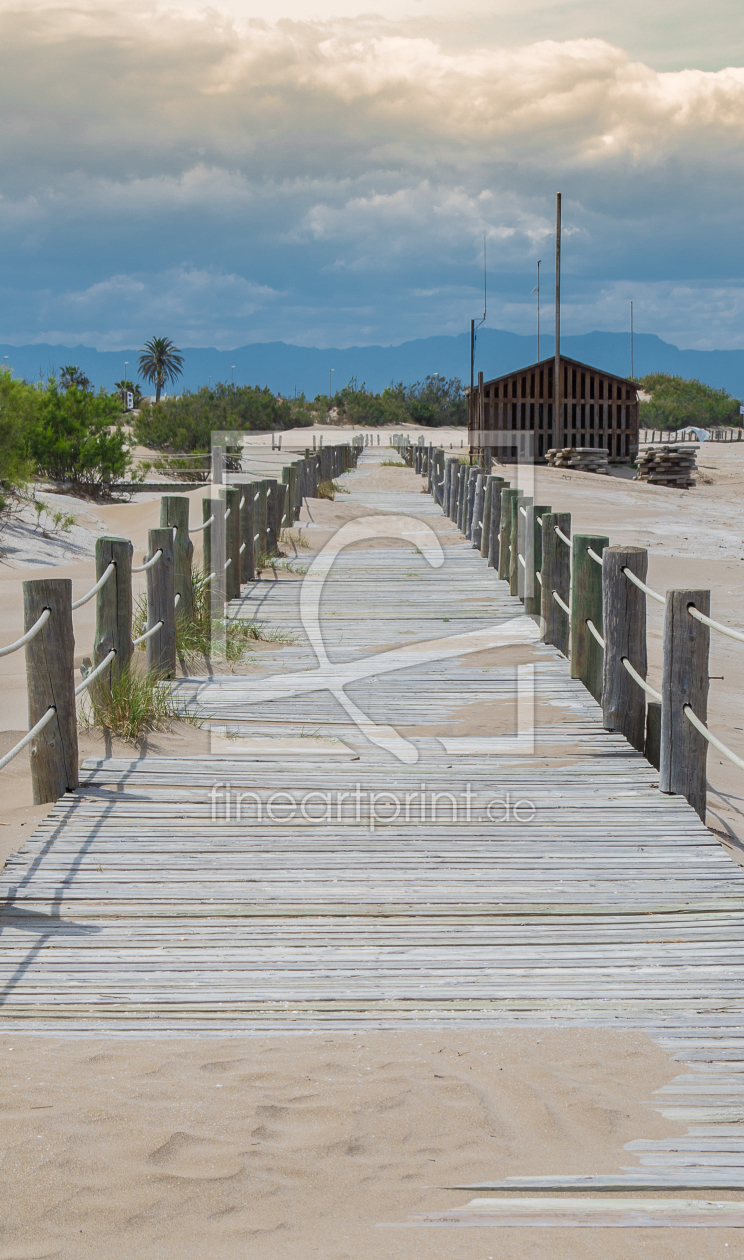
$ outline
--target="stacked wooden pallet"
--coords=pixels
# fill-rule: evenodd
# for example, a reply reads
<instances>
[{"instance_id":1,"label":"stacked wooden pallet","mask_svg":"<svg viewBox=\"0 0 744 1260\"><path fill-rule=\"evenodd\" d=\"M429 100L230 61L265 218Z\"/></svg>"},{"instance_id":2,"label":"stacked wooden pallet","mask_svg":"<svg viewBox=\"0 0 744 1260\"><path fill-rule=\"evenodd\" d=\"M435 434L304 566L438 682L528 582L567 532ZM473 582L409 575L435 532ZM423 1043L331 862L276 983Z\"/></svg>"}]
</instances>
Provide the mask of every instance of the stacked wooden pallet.
<instances>
[{"instance_id":1,"label":"stacked wooden pallet","mask_svg":"<svg viewBox=\"0 0 744 1260\"><path fill-rule=\"evenodd\" d=\"M696 484L692 475L696 470L696 458L697 446L683 445L665 445L647 447L638 458L638 471L636 479L656 484L684 488L689 488Z\"/></svg>"},{"instance_id":2,"label":"stacked wooden pallet","mask_svg":"<svg viewBox=\"0 0 744 1260\"><path fill-rule=\"evenodd\" d=\"M551 448L547 453L547 459L550 466L560 468L569 468L581 471L609 475L608 457L609 453L606 448L570 447L561 449Z\"/></svg>"}]
</instances>

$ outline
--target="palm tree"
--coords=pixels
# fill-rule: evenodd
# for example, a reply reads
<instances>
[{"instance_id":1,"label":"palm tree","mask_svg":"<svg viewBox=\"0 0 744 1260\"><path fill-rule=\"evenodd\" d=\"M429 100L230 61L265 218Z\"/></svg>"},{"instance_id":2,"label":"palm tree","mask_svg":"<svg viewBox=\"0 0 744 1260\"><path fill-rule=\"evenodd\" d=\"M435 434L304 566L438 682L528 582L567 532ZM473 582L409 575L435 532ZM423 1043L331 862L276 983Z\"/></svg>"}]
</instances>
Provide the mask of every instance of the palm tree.
<instances>
[{"instance_id":1,"label":"palm tree","mask_svg":"<svg viewBox=\"0 0 744 1260\"><path fill-rule=\"evenodd\" d=\"M175 382L182 373L183 359L171 340L165 337L154 337L145 343L145 348L139 359L139 370L145 379L156 385L156 402L159 402L162 388L167 381Z\"/></svg>"}]
</instances>

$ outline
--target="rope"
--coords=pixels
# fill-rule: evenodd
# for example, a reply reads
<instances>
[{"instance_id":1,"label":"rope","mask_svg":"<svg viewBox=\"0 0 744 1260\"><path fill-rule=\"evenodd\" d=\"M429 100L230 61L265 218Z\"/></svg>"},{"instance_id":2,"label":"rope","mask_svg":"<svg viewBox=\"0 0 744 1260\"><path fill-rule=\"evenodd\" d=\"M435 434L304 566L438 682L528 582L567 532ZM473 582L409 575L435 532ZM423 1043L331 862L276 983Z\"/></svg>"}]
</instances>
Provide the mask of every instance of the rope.
<instances>
[{"instance_id":1,"label":"rope","mask_svg":"<svg viewBox=\"0 0 744 1260\"><path fill-rule=\"evenodd\" d=\"M136 646L143 642L156 633L165 623L160 619L155 625L133 641L133 646Z\"/></svg>"},{"instance_id":2,"label":"rope","mask_svg":"<svg viewBox=\"0 0 744 1260\"><path fill-rule=\"evenodd\" d=\"M590 632L603 650L605 647L605 640L598 630L596 628L594 624L590 619L586 619L586 624Z\"/></svg>"},{"instance_id":3,"label":"rope","mask_svg":"<svg viewBox=\"0 0 744 1260\"><path fill-rule=\"evenodd\" d=\"M519 553L518 554L518 560L522 567L526 569L526 564L523 556Z\"/></svg>"},{"instance_id":4,"label":"rope","mask_svg":"<svg viewBox=\"0 0 744 1260\"><path fill-rule=\"evenodd\" d=\"M242 496L239 503L239 509L242 509L246 501L244 496Z\"/></svg>"},{"instance_id":5,"label":"rope","mask_svg":"<svg viewBox=\"0 0 744 1260\"><path fill-rule=\"evenodd\" d=\"M254 535L253 541L255 542L259 540L260 536L259 532Z\"/></svg>"},{"instance_id":6,"label":"rope","mask_svg":"<svg viewBox=\"0 0 744 1260\"><path fill-rule=\"evenodd\" d=\"M552 594L555 601L562 608L566 614L570 616L570 609L569 607L555 590L553 590Z\"/></svg>"},{"instance_id":7,"label":"rope","mask_svg":"<svg viewBox=\"0 0 744 1260\"><path fill-rule=\"evenodd\" d=\"M231 507L228 507L225 512L224 515L224 519L226 520L230 517Z\"/></svg>"},{"instance_id":8,"label":"rope","mask_svg":"<svg viewBox=\"0 0 744 1260\"><path fill-rule=\"evenodd\" d=\"M230 565L232 561L232 557L228 557L228 558L223 566L225 570Z\"/></svg>"},{"instance_id":9,"label":"rope","mask_svg":"<svg viewBox=\"0 0 744 1260\"><path fill-rule=\"evenodd\" d=\"M110 664L116 654L115 649L111 649L106 656L96 668L86 675L83 681L75 690L75 696L78 696L87 689L92 681L101 674L106 667Z\"/></svg>"},{"instance_id":10,"label":"rope","mask_svg":"<svg viewBox=\"0 0 744 1260\"><path fill-rule=\"evenodd\" d=\"M132 566L132 572L141 572L153 567L155 563L159 560L162 555L162 549L159 549L151 558L140 566Z\"/></svg>"},{"instance_id":11,"label":"rope","mask_svg":"<svg viewBox=\"0 0 744 1260\"><path fill-rule=\"evenodd\" d=\"M525 518L526 519L527 514L525 508L520 505L519 507L519 511Z\"/></svg>"},{"instance_id":12,"label":"rope","mask_svg":"<svg viewBox=\"0 0 744 1260\"><path fill-rule=\"evenodd\" d=\"M114 563L110 562L100 579L96 583L85 596L72 603L71 607L74 611L88 602L102 587L106 582L116 567Z\"/></svg>"},{"instance_id":13,"label":"rope","mask_svg":"<svg viewBox=\"0 0 744 1260\"><path fill-rule=\"evenodd\" d=\"M690 722L703 736L706 740L712 744L725 756L741 769L744 769L744 761L735 754L725 745L712 734L709 730L696 716L689 705L685 704L683 707L683 711Z\"/></svg>"},{"instance_id":14,"label":"rope","mask_svg":"<svg viewBox=\"0 0 744 1260\"><path fill-rule=\"evenodd\" d=\"M539 516L535 515L535 519L540 526L541 528L543 524L543 518Z\"/></svg>"},{"instance_id":15,"label":"rope","mask_svg":"<svg viewBox=\"0 0 744 1260\"><path fill-rule=\"evenodd\" d=\"M553 527L556 534L565 544L569 546L571 545L571 540L563 532L557 525Z\"/></svg>"},{"instance_id":16,"label":"rope","mask_svg":"<svg viewBox=\"0 0 744 1260\"><path fill-rule=\"evenodd\" d=\"M715 621L699 611L694 604L688 604L688 613L697 620L733 639L740 642L744 642L744 635L740 632L733 630Z\"/></svg>"},{"instance_id":17,"label":"rope","mask_svg":"<svg viewBox=\"0 0 744 1260\"><path fill-rule=\"evenodd\" d=\"M627 657L621 656L621 662L629 674L644 691L655 700L659 701L663 700L661 694L655 690L641 677L630 663Z\"/></svg>"},{"instance_id":18,"label":"rope","mask_svg":"<svg viewBox=\"0 0 744 1260\"><path fill-rule=\"evenodd\" d=\"M591 559L592 559L601 566L603 562L601 557L590 547L587 548L587 553Z\"/></svg>"},{"instance_id":19,"label":"rope","mask_svg":"<svg viewBox=\"0 0 744 1260\"><path fill-rule=\"evenodd\" d=\"M203 585L207 585L216 575L216 571L212 571L203 581Z\"/></svg>"},{"instance_id":20,"label":"rope","mask_svg":"<svg viewBox=\"0 0 744 1260\"><path fill-rule=\"evenodd\" d=\"M246 547L246 542L243 542L240 547L239 550L239 554L242 554Z\"/></svg>"},{"instance_id":21,"label":"rope","mask_svg":"<svg viewBox=\"0 0 744 1260\"><path fill-rule=\"evenodd\" d=\"M214 515L211 515L202 525L191 527L190 532L199 532L206 528L214 522Z\"/></svg>"},{"instance_id":22,"label":"rope","mask_svg":"<svg viewBox=\"0 0 744 1260\"><path fill-rule=\"evenodd\" d=\"M22 751L47 724L56 712L56 706L51 706L43 716L27 734L0 760L0 770L4 768L18 753Z\"/></svg>"},{"instance_id":23,"label":"rope","mask_svg":"<svg viewBox=\"0 0 744 1260\"><path fill-rule=\"evenodd\" d=\"M542 587L542 577L540 572L536 570L535 575L535 576L537 580L540 584Z\"/></svg>"},{"instance_id":24,"label":"rope","mask_svg":"<svg viewBox=\"0 0 744 1260\"><path fill-rule=\"evenodd\" d=\"M38 632L48 620L51 614L51 609L45 608L38 619L30 629L18 640L0 649L0 657L10 654L21 647L35 637Z\"/></svg>"},{"instance_id":25,"label":"rope","mask_svg":"<svg viewBox=\"0 0 744 1260\"><path fill-rule=\"evenodd\" d=\"M182 593L178 592L175 594L174 601L174 607L177 607L181 599L181 594Z\"/></svg>"},{"instance_id":26,"label":"rope","mask_svg":"<svg viewBox=\"0 0 744 1260\"><path fill-rule=\"evenodd\" d=\"M646 594L661 604L665 604L665 597L656 592L642 582L627 567L623 567L622 572L629 580Z\"/></svg>"}]
</instances>

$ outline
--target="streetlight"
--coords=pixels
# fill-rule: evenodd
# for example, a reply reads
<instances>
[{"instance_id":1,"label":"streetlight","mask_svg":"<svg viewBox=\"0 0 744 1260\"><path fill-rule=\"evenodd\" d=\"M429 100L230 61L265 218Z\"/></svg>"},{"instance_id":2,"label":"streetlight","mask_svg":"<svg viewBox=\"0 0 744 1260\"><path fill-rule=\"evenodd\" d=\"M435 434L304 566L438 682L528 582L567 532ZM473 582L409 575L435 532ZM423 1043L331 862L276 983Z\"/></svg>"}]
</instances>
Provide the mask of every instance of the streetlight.
<instances>
[{"instance_id":1,"label":"streetlight","mask_svg":"<svg viewBox=\"0 0 744 1260\"><path fill-rule=\"evenodd\" d=\"M124 375L125 389L126 387L127 381L127 377L128 361L125 361L125 371Z\"/></svg>"},{"instance_id":2,"label":"streetlight","mask_svg":"<svg viewBox=\"0 0 744 1260\"><path fill-rule=\"evenodd\" d=\"M329 405L332 398L332 375L335 369L329 369Z\"/></svg>"},{"instance_id":3,"label":"streetlight","mask_svg":"<svg viewBox=\"0 0 744 1260\"><path fill-rule=\"evenodd\" d=\"M231 386L234 382L234 380L233 376L235 365L231 365Z\"/></svg>"}]
</instances>

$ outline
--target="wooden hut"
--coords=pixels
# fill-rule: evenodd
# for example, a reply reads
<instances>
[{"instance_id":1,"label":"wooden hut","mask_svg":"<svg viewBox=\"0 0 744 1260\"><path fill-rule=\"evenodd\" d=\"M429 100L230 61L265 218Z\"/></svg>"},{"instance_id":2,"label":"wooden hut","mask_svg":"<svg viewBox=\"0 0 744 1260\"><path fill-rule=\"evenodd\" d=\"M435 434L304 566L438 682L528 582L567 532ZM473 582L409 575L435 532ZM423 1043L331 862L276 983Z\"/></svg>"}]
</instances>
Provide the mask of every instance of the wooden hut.
<instances>
[{"instance_id":1,"label":"wooden hut","mask_svg":"<svg viewBox=\"0 0 744 1260\"><path fill-rule=\"evenodd\" d=\"M612 463L628 462L635 456L638 445L639 408L637 383L560 355L561 374L558 424L555 415L554 388L555 357L551 357L521 369L487 381L478 373L478 386L468 391L468 434L471 453L484 456L490 467L490 457L506 463L529 455L531 443L520 435L534 434L532 449L535 462L545 462L546 452L552 448L576 447L607 448Z\"/></svg>"}]
</instances>

